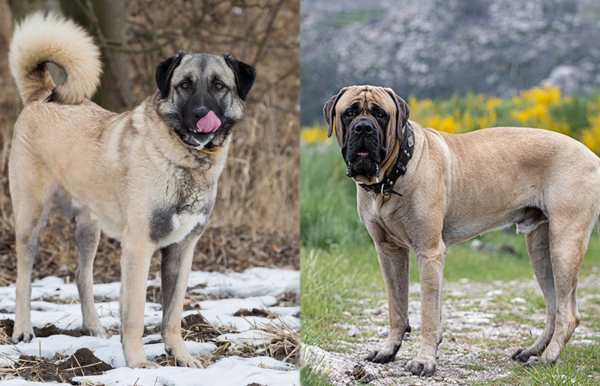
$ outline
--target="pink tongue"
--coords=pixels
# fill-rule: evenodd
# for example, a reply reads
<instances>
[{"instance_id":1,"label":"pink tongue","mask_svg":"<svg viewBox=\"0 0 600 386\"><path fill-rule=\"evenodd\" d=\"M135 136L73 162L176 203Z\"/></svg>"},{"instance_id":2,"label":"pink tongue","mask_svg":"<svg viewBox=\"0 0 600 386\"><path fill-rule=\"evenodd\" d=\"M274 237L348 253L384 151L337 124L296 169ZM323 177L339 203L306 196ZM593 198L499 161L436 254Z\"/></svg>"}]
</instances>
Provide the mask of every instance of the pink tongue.
<instances>
[{"instance_id":1,"label":"pink tongue","mask_svg":"<svg viewBox=\"0 0 600 386\"><path fill-rule=\"evenodd\" d=\"M197 127L197 132L204 133L211 133L217 130L221 126L221 122L214 112L211 111L198 121L196 125Z\"/></svg>"},{"instance_id":2,"label":"pink tongue","mask_svg":"<svg viewBox=\"0 0 600 386\"><path fill-rule=\"evenodd\" d=\"M365 156L369 154L368 152L358 152L357 154L361 156Z\"/></svg>"}]
</instances>

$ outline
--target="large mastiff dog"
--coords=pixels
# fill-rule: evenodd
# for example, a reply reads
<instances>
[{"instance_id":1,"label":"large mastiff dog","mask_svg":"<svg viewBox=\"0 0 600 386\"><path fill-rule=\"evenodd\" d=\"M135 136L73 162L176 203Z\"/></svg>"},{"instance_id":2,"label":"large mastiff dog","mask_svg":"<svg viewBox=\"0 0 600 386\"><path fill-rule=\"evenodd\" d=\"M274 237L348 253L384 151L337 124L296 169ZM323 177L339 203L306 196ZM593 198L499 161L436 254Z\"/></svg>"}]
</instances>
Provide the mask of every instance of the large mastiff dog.
<instances>
[{"instance_id":1,"label":"large mastiff dog","mask_svg":"<svg viewBox=\"0 0 600 386\"><path fill-rule=\"evenodd\" d=\"M454 136L409 122L409 106L390 89L370 86L352 86L343 89L326 103L323 114L330 126L330 135L334 128L348 168L347 174L357 182L358 213L375 244L388 295L391 330L385 346L369 355L366 360L380 363L392 361L401 345L404 333L409 330L408 311L409 248L415 252L420 274L422 316L421 321L422 337L420 350L416 358L406 364L406 369L416 375L433 375L436 365L436 352L441 339L441 303L443 272L446 247L490 230L516 224L518 233L525 234L529 255L546 303L546 324L542 333L530 347L514 352L513 360L554 364L579 323L576 295L578 273L592 229L600 211L600 159L580 143L566 136L545 130L522 128L492 128Z\"/></svg>"},{"instance_id":2,"label":"large mastiff dog","mask_svg":"<svg viewBox=\"0 0 600 386\"><path fill-rule=\"evenodd\" d=\"M80 294L84 332L96 336L106 336L94 306L92 268L101 230L122 242L121 332L125 357L129 367L156 367L156 363L148 362L142 344L146 286L151 257L158 248L162 252L163 336L166 350L174 356L180 366L200 367L200 362L189 354L180 333L181 316L194 247L206 224L215 200L218 178L224 166L231 139L231 128L244 117L244 102L255 78L254 68L239 61L229 54L218 56L181 52L159 64L156 70L157 91L132 111L121 114L106 111L89 100L99 83L100 69L99 52L88 35L72 22L53 15L33 14L16 29L9 53L10 67L25 106L16 123L10 158L9 179L15 218L18 273L16 288L16 321L12 338L14 343L34 337L30 318L31 274L38 243L38 233L46 218L51 202L55 202L77 221L75 237L79 252L79 265L76 282ZM46 62L54 62L66 71L66 83L56 87L46 69Z\"/></svg>"}]
</instances>

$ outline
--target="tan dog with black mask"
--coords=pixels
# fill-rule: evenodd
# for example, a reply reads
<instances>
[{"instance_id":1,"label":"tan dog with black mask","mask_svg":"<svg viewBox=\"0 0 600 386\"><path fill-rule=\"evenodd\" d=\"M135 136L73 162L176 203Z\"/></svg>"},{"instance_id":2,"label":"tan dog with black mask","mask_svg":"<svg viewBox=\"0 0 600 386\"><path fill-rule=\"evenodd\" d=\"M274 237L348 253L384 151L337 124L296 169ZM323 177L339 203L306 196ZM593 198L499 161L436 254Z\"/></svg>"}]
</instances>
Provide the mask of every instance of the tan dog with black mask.
<instances>
[{"instance_id":1,"label":"tan dog with black mask","mask_svg":"<svg viewBox=\"0 0 600 386\"><path fill-rule=\"evenodd\" d=\"M453 135L422 127L409 120L409 106L390 89L371 86L351 86L343 89L326 103L323 114L330 126L330 135L334 128L348 168L347 174L357 182L358 213L374 242L387 288L391 329L386 345L368 355L367 360L380 363L393 361L406 331L410 329L408 317L409 249L413 249L419 267L421 292L421 347L417 357L406 364L406 369L416 375L433 375L436 367L436 352L441 339L441 301L444 263L446 247L490 230L516 224L518 233L525 234L529 255L546 303L546 327L530 348L516 350L511 358L524 362L554 364L579 323L576 295L578 274L591 232L600 212L600 159L582 144L562 134L538 129L503 127Z\"/></svg>"},{"instance_id":2,"label":"tan dog with black mask","mask_svg":"<svg viewBox=\"0 0 600 386\"><path fill-rule=\"evenodd\" d=\"M38 235L53 200L77 221L75 237L79 252L77 279L83 317L83 332L96 336L106 336L94 306L92 269L101 230L122 243L121 335L125 357L129 367L158 367L147 360L142 344L147 280L151 257L156 250L161 250L163 312L162 333L166 351L172 354L180 366L201 367L200 362L190 355L181 336L181 317L194 248L207 223L215 201L218 178L223 169L231 139L231 128L244 117L244 101L254 81L255 69L227 54L219 56L181 52L159 64L156 71L157 91L132 111L118 114L104 110L89 100L99 83L100 70L99 51L85 31L70 21L56 16L38 13L29 17L17 27L10 49L10 66L25 107L16 122L9 164L10 187L15 217L18 275L16 287L16 315L13 342L28 341L34 336L30 319L31 273L38 244ZM67 77L63 85L55 86L46 69L46 62L54 62L65 70Z\"/></svg>"}]
</instances>

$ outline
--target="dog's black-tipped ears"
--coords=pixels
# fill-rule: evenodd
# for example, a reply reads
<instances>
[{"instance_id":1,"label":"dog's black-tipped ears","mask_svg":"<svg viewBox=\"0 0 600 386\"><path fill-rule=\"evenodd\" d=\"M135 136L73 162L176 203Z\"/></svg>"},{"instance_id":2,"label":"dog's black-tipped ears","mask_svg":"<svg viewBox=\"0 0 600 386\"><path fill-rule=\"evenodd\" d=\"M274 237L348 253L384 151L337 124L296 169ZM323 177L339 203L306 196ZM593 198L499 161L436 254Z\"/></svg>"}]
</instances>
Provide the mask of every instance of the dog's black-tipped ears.
<instances>
[{"instance_id":1,"label":"dog's black-tipped ears","mask_svg":"<svg viewBox=\"0 0 600 386\"><path fill-rule=\"evenodd\" d=\"M328 133L328 139L332 135L335 123L335 107L340 97L344 94L347 89L347 86L338 92L338 94L334 95L326 102L324 106L323 111L324 118L329 126Z\"/></svg>"},{"instance_id":2,"label":"dog's black-tipped ears","mask_svg":"<svg viewBox=\"0 0 600 386\"><path fill-rule=\"evenodd\" d=\"M254 83L256 76L256 71L254 67L243 62L237 60L233 55L227 52L222 55L229 66L232 70L234 72L238 90L238 94L241 100L246 101L248 94Z\"/></svg>"},{"instance_id":3,"label":"dog's black-tipped ears","mask_svg":"<svg viewBox=\"0 0 600 386\"><path fill-rule=\"evenodd\" d=\"M390 88L386 88L386 91L390 96L393 100L396 106L396 134L398 139L402 140L403 129L406 125L408 121L410 113L410 108L408 104Z\"/></svg>"},{"instance_id":4,"label":"dog's black-tipped ears","mask_svg":"<svg viewBox=\"0 0 600 386\"><path fill-rule=\"evenodd\" d=\"M169 85L174 71L180 63L183 57L187 54L184 50L180 50L177 54L163 61L158 65L156 69L155 76L156 81L160 94L161 99L164 99L168 95L169 89Z\"/></svg>"}]
</instances>

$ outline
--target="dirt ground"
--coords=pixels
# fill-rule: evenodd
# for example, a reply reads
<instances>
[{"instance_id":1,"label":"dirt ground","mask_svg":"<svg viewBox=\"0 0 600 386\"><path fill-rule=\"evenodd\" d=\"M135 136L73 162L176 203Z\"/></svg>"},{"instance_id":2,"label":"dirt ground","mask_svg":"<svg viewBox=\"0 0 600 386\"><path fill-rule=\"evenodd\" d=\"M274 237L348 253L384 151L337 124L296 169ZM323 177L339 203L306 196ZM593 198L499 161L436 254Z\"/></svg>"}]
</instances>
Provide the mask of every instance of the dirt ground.
<instances>
[{"instance_id":1,"label":"dirt ground","mask_svg":"<svg viewBox=\"0 0 600 386\"><path fill-rule=\"evenodd\" d=\"M249 268L256 267L299 269L299 241L296 235L289 232L274 233L264 232L257 233L244 226L209 227L201 238L196 248L193 270L216 272L241 272ZM68 258L44 246L43 237L32 275L34 279L49 276L56 276L74 281L77 265L77 259L73 250ZM103 240L98 249L94 266L94 283L105 283L120 280L119 243L103 236ZM0 272L0 286L14 283L16 279L16 254L14 246L14 233L4 229L0 234L0 264L3 268ZM57 219L64 226L44 228L44 232L56 232L64 239L64 249L75 249L72 224L66 224L66 219ZM156 253L153 258L150 277L160 270L160 254Z\"/></svg>"},{"instance_id":2,"label":"dirt ground","mask_svg":"<svg viewBox=\"0 0 600 386\"><path fill-rule=\"evenodd\" d=\"M425 385L472 384L479 381L492 380L511 376L513 363L509 358L516 349L530 344L541 333L545 317L541 293L534 278L530 280L496 281L486 284L470 282L466 279L456 282L444 284L443 317L443 341L439 347L436 374L429 378L418 378L403 370L405 363L416 356L420 345L420 305L418 284L410 286L409 317L413 332L406 336L395 362L387 364L375 364L362 360L370 351L383 345L389 332L387 302L382 301L374 308L368 308L367 301L363 300L346 313L353 323L338 325L347 330L348 338L341 346L329 351L313 346L304 347L304 360L327 376L334 385L355 385L359 383L379 386L400 384ZM579 288L579 305L582 321L568 345L592 344L600 339L600 331L590 328L590 322L586 320L586 312L597 316L600 311L599 271L580 281Z\"/></svg>"}]
</instances>

